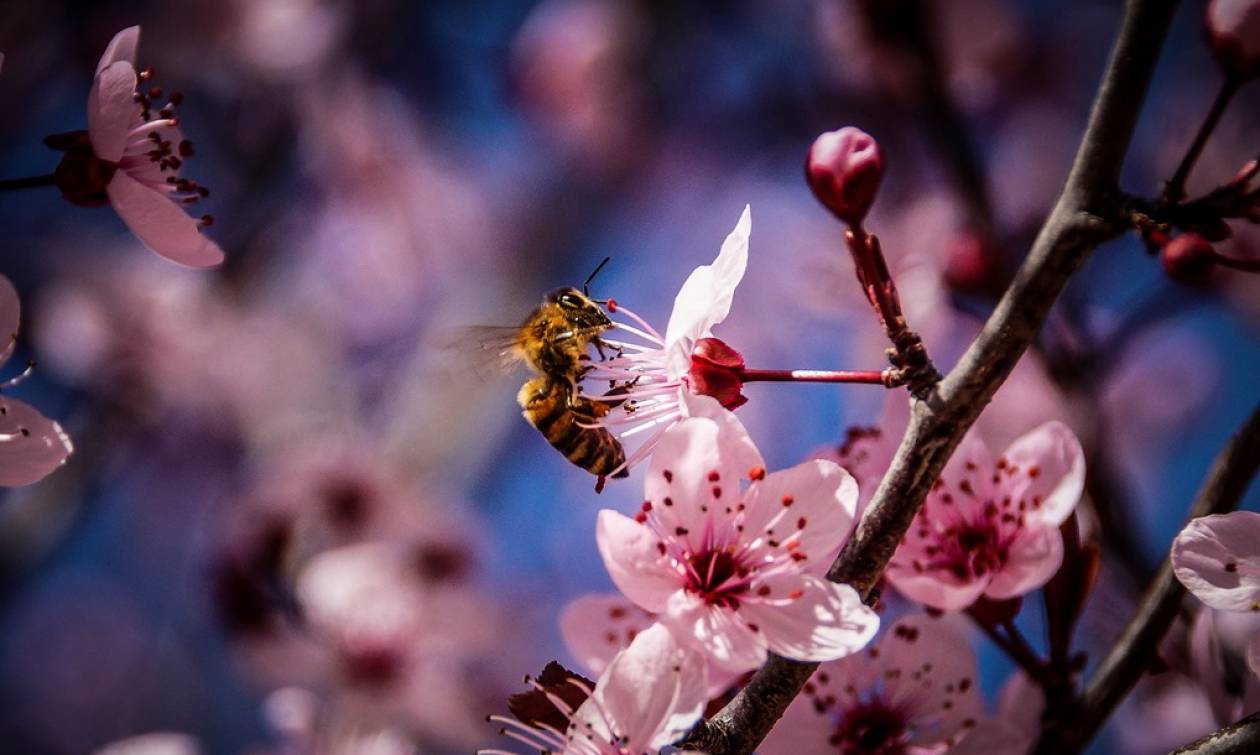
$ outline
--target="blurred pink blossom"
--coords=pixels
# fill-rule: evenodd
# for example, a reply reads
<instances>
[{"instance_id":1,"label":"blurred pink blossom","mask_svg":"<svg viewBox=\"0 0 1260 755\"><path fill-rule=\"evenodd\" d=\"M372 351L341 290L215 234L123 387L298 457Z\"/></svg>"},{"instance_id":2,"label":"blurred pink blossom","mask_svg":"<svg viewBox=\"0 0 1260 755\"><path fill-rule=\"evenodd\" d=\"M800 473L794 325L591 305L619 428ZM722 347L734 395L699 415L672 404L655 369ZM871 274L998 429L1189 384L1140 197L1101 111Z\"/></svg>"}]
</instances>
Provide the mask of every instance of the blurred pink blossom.
<instances>
[{"instance_id":1,"label":"blurred pink blossom","mask_svg":"<svg viewBox=\"0 0 1260 755\"><path fill-rule=\"evenodd\" d=\"M171 732L156 732L136 736L114 742L96 751L93 755L199 755L202 751L196 740L186 734Z\"/></svg>"},{"instance_id":2,"label":"blurred pink blossom","mask_svg":"<svg viewBox=\"0 0 1260 755\"><path fill-rule=\"evenodd\" d=\"M568 683L587 697L575 710L554 694L551 702L571 725L535 724L501 716L490 717L505 726L503 733L541 753L583 753L589 755L623 755L657 750L679 740L700 717L707 699L707 676L704 656L681 645L670 631L657 624L639 634L632 643L613 658L593 689L571 677ZM484 755L512 755L507 750L478 750Z\"/></svg>"},{"instance_id":3,"label":"blurred pink blossom","mask_svg":"<svg viewBox=\"0 0 1260 755\"><path fill-rule=\"evenodd\" d=\"M1195 518L1174 539L1170 556L1175 575L1189 591L1211 608L1226 611L1260 613L1260 513L1244 511ZM1255 632L1249 641L1246 653L1247 662L1253 672L1260 673L1260 632Z\"/></svg>"},{"instance_id":4,"label":"blurred pink blossom","mask_svg":"<svg viewBox=\"0 0 1260 755\"><path fill-rule=\"evenodd\" d=\"M920 615L903 618L887 629L882 638L864 651L820 666L758 750L768 755L823 755L829 753L903 753L907 755L935 755L955 744L977 725L983 713L974 654L963 636L941 620Z\"/></svg>"},{"instance_id":5,"label":"blurred pink blossom","mask_svg":"<svg viewBox=\"0 0 1260 755\"><path fill-rule=\"evenodd\" d=\"M1206 11L1206 26L1210 45L1219 63L1230 75L1242 78L1250 78L1260 72L1260 3L1255 0L1211 0Z\"/></svg>"},{"instance_id":6,"label":"blurred pink blossom","mask_svg":"<svg viewBox=\"0 0 1260 755\"><path fill-rule=\"evenodd\" d=\"M1015 441L996 461L974 433L968 436L950 460L888 567L887 577L906 597L946 612L967 608L982 595L997 600L1014 598L1041 586L1058 570L1063 558L1063 543L1058 528L1078 504L1084 487L1084 457L1079 441L1065 425L1054 421L1036 428Z\"/></svg>"},{"instance_id":7,"label":"blurred pink blossom","mask_svg":"<svg viewBox=\"0 0 1260 755\"><path fill-rule=\"evenodd\" d=\"M648 469L643 508L633 519L610 509L599 513L596 536L600 552L616 586L641 608L658 614L683 643L707 654L714 666L735 672L760 666L769 650L799 660L831 660L859 650L877 630L878 619L850 586L831 583L818 575L841 545L850 527L858 489L846 471L827 461L810 461L788 470L767 474L762 457L734 416L709 399L708 415L685 419L664 435Z\"/></svg>"},{"instance_id":8,"label":"blurred pink blossom","mask_svg":"<svg viewBox=\"0 0 1260 755\"><path fill-rule=\"evenodd\" d=\"M148 80L151 72L136 73L135 62L141 28L135 25L116 34L100 59L88 101L88 134L95 157L109 167L105 189L110 203L136 236L159 255L191 267L215 266L224 260L223 250L200 232L209 219L194 220L180 206L203 197L208 193L194 182L178 177L183 163L192 153L191 143L185 140L172 113L179 99L176 95L152 117L150 98L155 90L138 93L137 83Z\"/></svg>"},{"instance_id":9,"label":"blurred pink blossom","mask_svg":"<svg viewBox=\"0 0 1260 755\"><path fill-rule=\"evenodd\" d=\"M0 486L19 486L33 483L43 478L65 463L73 448L70 439L58 423L45 417L28 404L4 395L0 397ZM14 352L20 320L20 304L17 292L7 278L0 276L0 334L7 334L0 349L0 366L7 362ZM23 375L0 384L0 389L9 388L21 381Z\"/></svg>"}]
</instances>

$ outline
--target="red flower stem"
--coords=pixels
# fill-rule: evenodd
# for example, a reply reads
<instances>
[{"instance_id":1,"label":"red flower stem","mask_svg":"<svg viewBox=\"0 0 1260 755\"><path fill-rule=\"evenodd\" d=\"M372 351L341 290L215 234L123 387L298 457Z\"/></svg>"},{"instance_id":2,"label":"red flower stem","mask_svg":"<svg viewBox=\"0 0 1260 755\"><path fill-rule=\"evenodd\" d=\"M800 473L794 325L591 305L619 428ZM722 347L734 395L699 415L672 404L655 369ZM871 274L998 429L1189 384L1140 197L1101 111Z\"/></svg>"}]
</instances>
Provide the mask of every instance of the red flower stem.
<instances>
[{"instance_id":1,"label":"red flower stem","mask_svg":"<svg viewBox=\"0 0 1260 755\"><path fill-rule=\"evenodd\" d=\"M1220 89L1194 139L1172 177L1165 185L1164 197L1174 202L1179 202L1186 197L1185 184L1207 141L1214 130L1230 101L1242 82L1236 76L1226 75Z\"/></svg>"},{"instance_id":2,"label":"red flower stem","mask_svg":"<svg viewBox=\"0 0 1260 755\"><path fill-rule=\"evenodd\" d=\"M0 179L0 191L9 191L55 185L56 181L54 174L43 175L23 178L11 179Z\"/></svg>"},{"instance_id":3,"label":"red flower stem","mask_svg":"<svg viewBox=\"0 0 1260 755\"><path fill-rule=\"evenodd\" d=\"M762 370L741 368L735 371L742 382L801 382L832 383L885 384L885 371L834 371L812 370Z\"/></svg>"},{"instance_id":4,"label":"red flower stem","mask_svg":"<svg viewBox=\"0 0 1260 755\"><path fill-rule=\"evenodd\" d=\"M1213 253L1212 260L1219 265L1237 270L1251 272L1260 272L1260 259L1242 259L1230 257L1217 253Z\"/></svg>"}]
</instances>

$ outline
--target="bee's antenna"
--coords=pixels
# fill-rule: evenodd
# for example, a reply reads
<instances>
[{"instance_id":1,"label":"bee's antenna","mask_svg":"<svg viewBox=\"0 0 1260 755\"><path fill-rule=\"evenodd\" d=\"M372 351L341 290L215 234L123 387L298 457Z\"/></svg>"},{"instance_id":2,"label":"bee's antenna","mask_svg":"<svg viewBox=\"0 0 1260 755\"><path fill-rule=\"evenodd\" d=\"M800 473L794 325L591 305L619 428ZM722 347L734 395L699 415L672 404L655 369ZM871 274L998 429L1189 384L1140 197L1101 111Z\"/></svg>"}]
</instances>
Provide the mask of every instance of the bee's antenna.
<instances>
[{"instance_id":1,"label":"bee's antenna","mask_svg":"<svg viewBox=\"0 0 1260 755\"><path fill-rule=\"evenodd\" d=\"M611 257L605 257L588 277L584 283L582 289L584 294L589 298L589 285L603 268L610 262Z\"/></svg>"}]
</instances>

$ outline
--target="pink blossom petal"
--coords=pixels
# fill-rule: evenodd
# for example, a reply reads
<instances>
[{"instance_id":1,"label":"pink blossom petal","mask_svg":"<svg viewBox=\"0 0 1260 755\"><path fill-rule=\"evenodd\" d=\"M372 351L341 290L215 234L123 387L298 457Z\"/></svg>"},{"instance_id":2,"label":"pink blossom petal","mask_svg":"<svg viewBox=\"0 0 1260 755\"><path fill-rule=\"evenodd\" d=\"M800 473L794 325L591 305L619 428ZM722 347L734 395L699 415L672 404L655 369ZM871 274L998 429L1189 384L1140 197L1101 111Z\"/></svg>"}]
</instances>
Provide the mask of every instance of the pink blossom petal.
<instances>
[{"instance_id":1,"label":"pink blossom petal","mask_svg":"<svg viewBox=\"0 0 1260 755\"><path fill-rule=\"evenodd\" d=\"M964 438L942 472L940 479L940 485L929 498L926 505L933 506L938 502L941 493L968 498L984 499L992 487L991 474L994 467L994 460L988 448L975 432L969 432Z\"/></svg>"},{"instance_id":2,"label":"pink blossom petal","mask_svg":"<svg viewBox=\"0 0 1260 755\"><path fill-rule=\"evenodd\" d=\"M747 602L739 610L760 629L770 650L785 657L803 661L829 661L849 655L866 646L876 633L879 625L879 616L863 603L856 591L850 586L833 583L810 574L781 575L762 582L774 596L795 596L786 600L763 603Z\"/></svg>"},{"instance_id":3,"label":"pink blossom petal","mask_svg":"<svg viewBox=\"0 0 1260 755\"><path fill-rule=\"evenodd\" d=\"M1036 517L1047 524L1057 526L1067 519L1081 498L1084 486L1085 472L1084 454L1079 441L1071 430L1061 422L1050 421L1020 437L1006 451L1003 458L1015 468L1014 478L1027 480L1021 496L1033 500L1040 500L1040 505L1029 508L1029 517Z\"/></svg>"},{"instance_id":4,"label":"pink blossom petal","mask_svg":"<svg viewBox=\"0 0 1260 755\"><path fill-rule=\"evenodd\" d=\"M645 484L645 495L664 526L698 551L709 520L708 508L738 500L740 479L749 472L733 465L735 454L726 453L725 441L716 422L703 418L688 418L669 430L654 449Z\"/></svg>"},{"instance_id":5,"label":"pink blossom petal","mask_svg":"<svg viewBox=\"0 0 1260 755\"><path fill-rule=\"evenodd\" d=\"M956 611L968 607L983 594L988 584L988 579L961 579L936 571L917 573L906 563L893 562L886 574L889 580L899 592L910 600L944 611Z\"/></svg>"},{"instance_id":6,"label":"pink blossom petal","mask_svg":"<svg viewBox=\"0 0 1260 755\"><path fill-rule=\"evenodd\" d=\"M597 518L597 544L605 565L614 584L631 600L645 610L655 613L663 612L668 601L680 588L680 580L677 574L668 569L657 548L657 539L647 527L615 511L602 509Z\"/></svg>"},{"instance_id":7,"label":"pink blossom petal","mask_svg":"<svg viewBox=\"0 0 1260 755\"><path fill-rule=\"evenodd\" d=\"M121 61L112 64L97 74L89 93L87 118L89 138L96 157L111 162L119 162L126 147L129 132L137 115L138 106L134 99L137 80L136 71L130 63Z\"/></svg>"},{"instance_id":8,"label":"pink blossom petal","mask_svg":"<svg viewBox=\"0 0 1260 755\"><path fill-rule=\"evenodd\" d=\"M975 657L965 635L946 618L942 619L923 615L913 615L901 619L883 635L880 641L880 664L886 669L900 669L900 673L890 678L885 672L885 687L893 706L912 706L915 710L913 744L928 745L949 739L966 728L966 721L980 718L982 711Z\"/></svg>"},{"instance_id":9,"label":"pink blossom petal","mask_svg":"<svg viewBox=\"0 0 1260 755\"><path fill-rule=\"evenodd\" d=\"M0 486L19 486L33 483L43 478L63 464L73 449L71 441L58 423L45 417L27 403L6 397L0 397Z\"/></svg>"},{"instance_id":10,"label":"pink blossom petal","mask_svg":"<svg viewBox=\"0 0 1260 755\"><path fill-rule=\"evenodd\" d=\"M1008 559L1001 569L994 574L983 594L998 601L1023 595L1042 586L1058 571L1063 559L1062 535L1057 529L1050 527L1024 529L1010 545Z\"/></svg>"},{"instance_id":11,"label":"pink blossom petal","mask_svg":"<svg viewBox=\"0 0 1260 755\"><path fill-rule=\"evenodd\" d=\"M626 749L633 751L660 748L681 738L698 719L707 701L707 676L704 656L681 647L666 627L656 624L639 635L628 648L617 655L597 684L592 699L602 708L619 735L626 739ZM592 714L580 708L575 718L583 721Z\"/></svg>"},{"instance_id":12,"label":"pink blossom petal","mask_svg":"<svg viewBox=\"0 0 1260 755\"><path fill-rule=\"evenodd\" d=\"M20 320L20 301L17 291L8 279L0 274L0 339L4 339L0 345L0 364L6 362L11 356L16 346L16 341Z\"/></svg>"},{"instance_id":13,"label":"pink blossom petal","mask_svg":"<svg viewBox=\"0 0 1260 755\"><path fill-rule=\"evenodd\" d=\"M730 309L734 292L746 269L750 228L750 208L746 207L735 227L725 240L717 257L712 264L697 267L684 283L676 297L674 306L666 331L666 347L681 345L679 349L670 348L668 358L670 374L683 375L689 369L691 343L681 343L707 335L712 326L724 320Z\"/></svg>"},{"instance_id":14,"label":"pink blossom petal","mask_svg":"<svg viewBox=\"0 0 1260 755\"><path fill-rule=\"evenodd\" d=\"M112 205L133 233L152 250L162 256L175 262L193 267L207 267L219 264L225 259L222 250L210 239L201 233L200 224L184 212L182 208L165 195L138 182L119 169L106 187Z\"/></svg>"},{"instance_id":15,"label":"pink blossom petal","mask_svg":"<svg viewBox=\"0 0 1260 755\"><path fill-rule=\"evenodd\" d=\"M714 397L693 393L684 389L682 393L681 402L685 415L689 417L704 417L718 424L720 449L726 463L742 475L746 475L755 469L766 467L763 458L743 424L733 412L725 408Z\"/></svg>"},{"instance_id":16,"label":"pink blossom petal","mask_svg":"<svg viewBox=\"0 0 1260 755\"><path fill-rule=\"evenodd\" d=\"M711 663L722 670L739 672L752 670L760 666L766 659L765 638L749 626L748 618L735 611L708 604L693 594L679 590L671 599L659 618L675 635L681 643L707 655Z\"/></svg>"},{"instance_id":17,"label":"pink blossom petal","mask_svg":"<svg viewBox=\"0 0 1260 755\"><path fill-rule=\"evenodd\" d=\"M137 51L140 38L141 26L131 26L117 33L111 40L99 61L96 71L97 76L106 68L120 61L128 63L134 67L137 57Z\"/></svg>"},{"instance_id":18,"label":"pink blossom petal","mask_svg":"<svg viewBox=\"0 0 1260 755\"><path fill-rule=\"evenodd\" d=\"M637 636L656 622L656 617L640 608L620 594L587 594L570 601L562 610L559 621L562 636L569 651L584 669L596 676L601 674L615 655L630 644Z\"/></svg>"},{"instance_id":19,"label":"pink blossom petal","mask_svg":"<svg viewBox=\"0 0 1260 755\"><path fill-rule=\"evenodd\" d=\"M789 534L799 529L800 534L791 536L798 544L793 551L806 565L826 568L842 546L852 524L858 494L857 483L848 472L833 462L813 459L790 469L772 473L752 486L745 498L747 504L746 533L761 533L772 517L784 516L776 529L776 536L786 541Z\"/></svg>"},{"instance_id":20,"label":"pink blossom petal","mask_svg":"<svg viewBox=\"0 0 1260 755\"><path fill-rule=\"evenodd\" d=\"M1260 611L1260 513L1239 511L1197 518L1191 521L1174 540L1170 557L1175 575L1196 597L1212 608L1235 611Z\"/></svg>"}]
</instances>

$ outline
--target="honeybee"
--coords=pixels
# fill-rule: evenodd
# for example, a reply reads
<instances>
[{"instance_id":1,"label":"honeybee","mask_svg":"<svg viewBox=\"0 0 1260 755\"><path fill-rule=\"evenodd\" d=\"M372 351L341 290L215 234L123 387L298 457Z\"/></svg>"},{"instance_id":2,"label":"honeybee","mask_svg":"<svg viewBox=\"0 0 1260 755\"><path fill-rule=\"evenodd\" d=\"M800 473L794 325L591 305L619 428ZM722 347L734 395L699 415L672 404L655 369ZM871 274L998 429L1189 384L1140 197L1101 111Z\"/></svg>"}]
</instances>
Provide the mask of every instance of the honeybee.
<instances>
[{"instance_id":1,"label":"honeybee","mask_svg":"<svg viewBox=\"0 0 1260 755\"><path fill-rule=\"evenodd\" d=\"M549 293L541 305L520 325L510 350L515 357L524 361L540 375L524 383L517 396L523 416L559 451L574 464L599 477L598 490L606 476L626 477L624 449L614 435L605 428L589 426L605 415L616 403L581 397L579 387L582 376L589 368L591 345L603 354L604 345L598 337L613 325L598 301L589 296L589 283L609 260L605 259L588 278L580 291L569 286Z\"/></svg>"}]
</instances>

